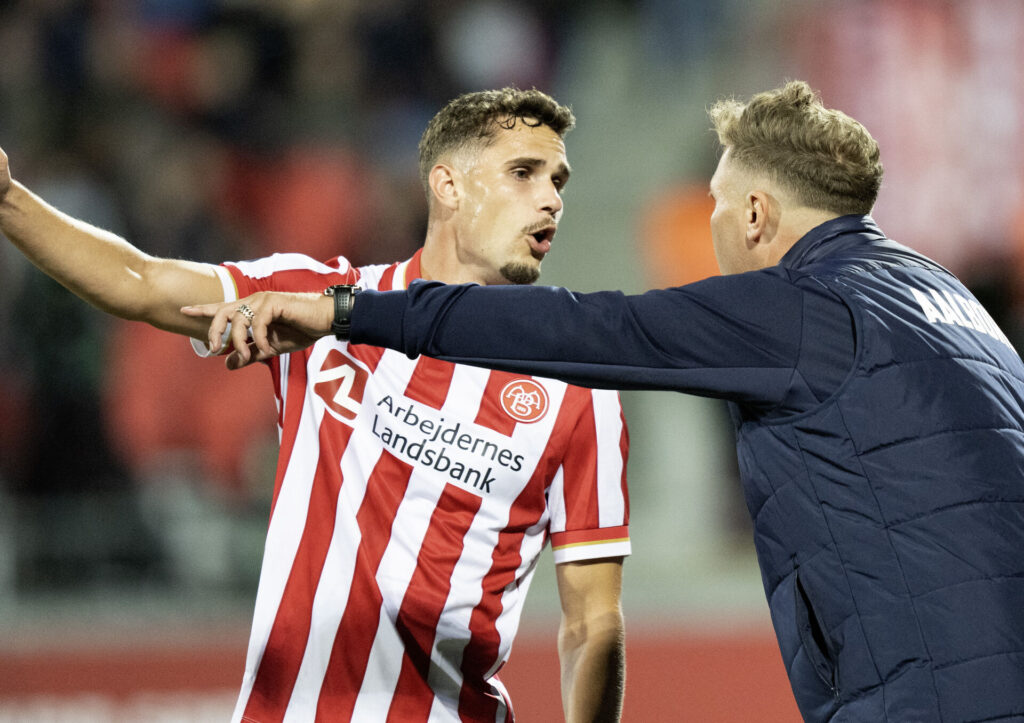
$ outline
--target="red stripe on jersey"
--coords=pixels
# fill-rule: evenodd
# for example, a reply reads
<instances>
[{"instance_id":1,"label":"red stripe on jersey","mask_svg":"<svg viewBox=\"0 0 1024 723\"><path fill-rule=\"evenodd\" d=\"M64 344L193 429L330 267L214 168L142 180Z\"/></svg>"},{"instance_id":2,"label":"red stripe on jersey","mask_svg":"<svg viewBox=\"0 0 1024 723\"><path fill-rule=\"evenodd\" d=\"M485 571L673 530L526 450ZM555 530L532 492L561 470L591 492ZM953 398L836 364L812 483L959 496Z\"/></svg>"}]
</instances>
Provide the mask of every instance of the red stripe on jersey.
<instances>
[{"instance_id":1,"label":"red stripe on jersey","mask_svg":"<svg viewBox=\"0 0 1024 723\"><path fill-rule=\"evenodd\" d=\"M594 415L593 398L589 390L568 386L563 411L567 405L573 407L578 415L578 422L572 434L572 440L565 450L562 464L565 480L574 479L575 494L565 500L566 530L600 527L599 501L597 479L596 423ZM582 401L584 408L579 408Z\"/></svg>"},{"instance_id":2,"label":"red stripe on jersey","mask_svg":"<svg viewBox=\"0 0 1024 723\"><path fill-rule=\"evenodd\" d=\"M628 525L586 530L575 530L552 534L551 541L553 549L603 542L622 540L624 541L629 539Z\"/></svg>"},{"instance_id":3,"label":"red stripe on jersey","mask_svg":"<svg viewBox=\"0 0 1024 723\"><path fill-rule=\"evenodd\" d=\"M560 411L541 461L530 480L510 508L509 520L492 553L492 564L482 583L482 598L472 612L469 627L471 636L464 650L461 667L463 680L459 703L459 717L468 723L475 721L494 720L502 697L492 692L484 677L498 659L500 639L496 626L497 619L502 610L502 595L507 586L513 583L522 560L520 551L525 533L543 513L547 504L545 493L548 483L557 469L558 450L566 446L571 429L567 427L571 405L564 405ZM506 720L512 720L510 708Z\"/></svg>"},{"instance_id":4,"label":"red stripe on jersey","mask_svg":"<svg viewBox=\"0 0 1024 723\"><path fill-rule=\"evenodd\" d=\"M417 559L417 565L403 599L396 622L396 626L405 648L401 669L387 718L388 722L403 723L428 719L434 696L428 684L431 654L436 634L436 628L450 591L452 573L461 555L465 536L482 502L481 497L447 483L433 513Z\"/></svg>"},{"instance_id":5,"label":"red stripe on jersey","mask_svg":"<svg viewBox=\"0 0 1024 723\"><path fill-rule=\"evenodd\" d=\"M405 276L406 286L414 280L420 279L422 274L421 267L421 258L423 251L423 247L420 247L413 255L410 259L406 271Z\"/></svg>"},{"instance_id":6,"label":"red stripe on jersey","mask_svg":"<svg viewBox=\"0 0 1024 723\"><path fill-rule=\"evenodd\" d=\"M312 604L317 581L320 577L334 530L338 495L342 483L339 462L354 429L325 414L320 426L320 452L308 506L305 526L258 670L244 715L255 720L279 720L284 716L299 670L310 632Z\"/></svg>"},{"instance_id":7,"label":"red stripe on jersey","mask_svg":"<svg viewBox=\"0 0 1024 723\"><path fill-rule=\"evenodd\" d=\"M280 376L281 372L280 368L281 362L280 356L274 356L266 362L268 368L271 372L273 388L275 399L282 400L282 384ZM283 429L284 421L284 407L279 400L278 405L276 422L280 430Z\"/></svg>"},{"instance_id":8,"label":"red stripe on jersey","mask_svg":"<svg viewBox=\"0 0 1024 723\"><path fill-rule=\"evenodd\" d=\"M393 280L397 269L400 264L395 263L388 267L383 273L377 287L380 290L391 290L393 285Z\"/></svg>"},{"instance_id":9,"label":"red stripe on jersey","mask_svg":"<svg viewBox=\"0 0 1024 723\"><path fill-rule=\"evenodd\" d=\"M348 344L346 351L351 357L365 364L372 374L374 372L386 350L385 348L359 344Z\"/></svg>"},{"instance_id":10,"label":"red stripe on jersey","mask_svg":"<svg viewBox=\"0 0 1024 723\"><path fill-rule=\"evenodd\" d=\"M306 398L305 394L307 377L306 370L306 355L301 352L291 354L288 367L287 392L286 402L279 411L279 421L282 431L279 453L276 468L274 488L271 504L270 515L272 517L299 430L302 411ZM275 384L283 384L279 379L275 379ZM279 374L280 364L277 368Z\"/></svg>"},{"instance_id":11,"label":"red stripe on jersey","mask_svg":"<svg viewBox=\"0 0 1024 723\"><path fill-rule=\"evenodd\" d=\"M233 265L226 265L225 263L224 267L229 273L233 279L236 290L240 298L247 296L254 292L259 290L254 280L246 275L237 267Z\"/></svg>"},{"instance_id":12,"label":"red stripe on jersey","mask_svg":"<svg viewBox=\"0 0 1024 723\"><path fill-rule=\"evenodd\" d=\"M486 427L506 436L512 436L518 422L506 412L501 403L501 394L506 385L515 380L524 378L524 375L497 371L492 371L489 376L475 423Z\"/></svg>"},{"instance_id":13,"label":"red stripe on jersey","mask_svg":"<svg viewBox=\"0 0 1024 723\"><path fill-rule=\"evenodd\" d=\"M435 409L441 409L448 395L455 368L454 364L429 357L420 356L405 391L407 397Z\"/></svg>"},{"instance_id":14,"label":"red stripe on jersey","mask_svg":"<svg viewBox=\"0 0 1024 723\"><path fill-rule=\"evenodd\" d=\"M316 720L349 720L359 692L378 627L383 597L376 582L376 574L390 538L390 531L398 508L405 494L413 468L384 450L368 480L366 492L357 515L357 523L361 536L346 607L338 627L318 700Z\"/></svg>"}]
</instances>

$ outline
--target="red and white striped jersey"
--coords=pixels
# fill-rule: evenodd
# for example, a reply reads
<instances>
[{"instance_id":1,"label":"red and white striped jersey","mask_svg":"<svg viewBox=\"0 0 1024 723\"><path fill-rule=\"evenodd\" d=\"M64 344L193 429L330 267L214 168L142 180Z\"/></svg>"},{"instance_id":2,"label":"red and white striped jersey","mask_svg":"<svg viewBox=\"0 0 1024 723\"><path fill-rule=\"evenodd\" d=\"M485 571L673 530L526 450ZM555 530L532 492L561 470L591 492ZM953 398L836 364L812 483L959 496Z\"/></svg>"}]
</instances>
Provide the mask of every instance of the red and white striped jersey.
<instances>
[{"instance_id":1,"label":"red and white striped jersey","mask_svg":"<svg viewBox=\"0 0 1024 723\"><path fill-rule=\"evenodd\" d=\"M556 381L476 368L364 345L350 345L327 336L308 349L269 362L279 409L280 452L271 515L243 684L233 721L511 721L511 706L496 673L507 658L538 556L550 535L556 563L630 554L625 473L628 437L617 393L579 388ZM343 257L322 264L302 255L284 254L219 267L227 301L262 290L319 291L332 284L349 283L380 290L398 289L419 276L419 251L411 260L389 266L351 267Z\"/></svg>"}]
</instances>

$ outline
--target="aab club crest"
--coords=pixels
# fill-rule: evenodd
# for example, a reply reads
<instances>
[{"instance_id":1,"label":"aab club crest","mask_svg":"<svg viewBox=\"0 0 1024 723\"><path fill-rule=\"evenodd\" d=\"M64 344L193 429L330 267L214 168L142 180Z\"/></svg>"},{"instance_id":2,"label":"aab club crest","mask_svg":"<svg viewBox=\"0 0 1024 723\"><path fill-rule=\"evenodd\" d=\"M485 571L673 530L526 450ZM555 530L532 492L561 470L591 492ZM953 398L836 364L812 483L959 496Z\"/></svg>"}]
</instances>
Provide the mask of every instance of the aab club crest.
<instances>
[{"instance_id":1,"label":"aab club crest","mask_svg":"<svg viewBox=\"0 0 1024 723\"><path fill-rule=\"evenodd\" d=\"M542 385L530 379L517 379L507 384L502 390L500 398L502 407L507 414L518 422L527 423L537 422L546 414L549 404L548 394Z\"/></svg>"}]
</instances>

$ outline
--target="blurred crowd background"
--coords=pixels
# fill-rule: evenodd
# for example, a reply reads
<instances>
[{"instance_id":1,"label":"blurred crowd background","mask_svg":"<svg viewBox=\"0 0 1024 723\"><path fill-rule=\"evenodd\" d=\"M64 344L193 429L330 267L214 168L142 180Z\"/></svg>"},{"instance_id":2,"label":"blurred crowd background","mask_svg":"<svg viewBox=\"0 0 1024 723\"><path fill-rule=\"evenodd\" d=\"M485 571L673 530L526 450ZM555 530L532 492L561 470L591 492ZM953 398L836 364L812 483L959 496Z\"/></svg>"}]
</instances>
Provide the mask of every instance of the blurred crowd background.
<instances>
[{"instance_id":1,"label":"blurred crowd background","mask_svg":"<svg viewBox=\"0 0 1024 723\"><path fill-rule=\"evenodd\" d=\"M567 139L573 174L562 225L541 281L584 291L615 287L632 293L716 274L709 238L707 183L718 156L704 109L718 96L744 96L802 77L822 92L825 102L860 119L880 142L886 175L875 217L890 235L935 257L967 281L1019 347L1024 349L1024 5L1017 0L520 0L9 0L0 3L0 141L16 178L64 211L121 234L149 253L217 262L292 250L325 259L341 253L359 265L408 257L423 240L426 206L417 175L416 143L428 119L460 92L511 85L541 88L575 109L579 126ZM270 376L261 368L228 374L217 360L198 360L184 339L106 317L44 277L5 242L0 243L0 601L0 658L78 640L132 640L189 629L215 630L243 651L266 529L277 443ZM667 394L623 394L631 431L632 558L627 562L625 604L630 628L768 629L767 614L736 477L725 410L719 403ZM558 606L550 569L533 585L524 628L546 629Z\"/></svg>"}]
</instances>

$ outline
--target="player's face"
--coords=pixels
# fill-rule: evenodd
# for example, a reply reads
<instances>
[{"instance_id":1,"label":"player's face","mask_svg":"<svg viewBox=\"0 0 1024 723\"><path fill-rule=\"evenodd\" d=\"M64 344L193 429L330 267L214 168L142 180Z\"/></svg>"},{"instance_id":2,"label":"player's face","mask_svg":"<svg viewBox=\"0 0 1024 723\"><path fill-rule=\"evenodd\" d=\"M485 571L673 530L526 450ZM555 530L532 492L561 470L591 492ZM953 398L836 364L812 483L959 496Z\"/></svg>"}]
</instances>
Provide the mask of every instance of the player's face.
<instances>
[{"instance_id":1,"label":"player's face","mask_svg":"<svg viewBox=\"0 0 1024 723\"><path fill-rule=\"evenodd\" d=\"M538 279L542 260L549 251L563 207L561 195L570 173L563 140L547 126L530 126L518 120L512 128L502 128L493 143L473 153L464 166L462 176L463 185L458 214L459 219L458 252L460 262L473 268L483 284L530 284Z\"/></svg>"},{"instance_id":2,"label":"player's face","mask_svg":"<svg viewBox=\"0 0 1024 723\"><path fill-rule=\"evenodd\" d=\"M710 221L713 244L717 262L722 274L731 274L744 272L756 268L756 263L746 237L746 199L747 181L746 176L729 161L730 150L727 148L721 157L710 183L710 193L715 202L715 207Z\"/></svg>"}]
</instances>

